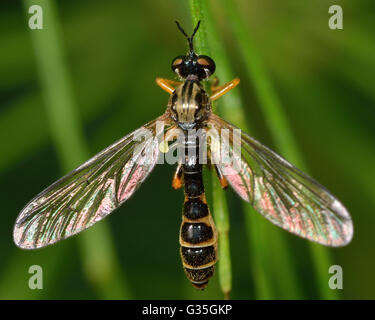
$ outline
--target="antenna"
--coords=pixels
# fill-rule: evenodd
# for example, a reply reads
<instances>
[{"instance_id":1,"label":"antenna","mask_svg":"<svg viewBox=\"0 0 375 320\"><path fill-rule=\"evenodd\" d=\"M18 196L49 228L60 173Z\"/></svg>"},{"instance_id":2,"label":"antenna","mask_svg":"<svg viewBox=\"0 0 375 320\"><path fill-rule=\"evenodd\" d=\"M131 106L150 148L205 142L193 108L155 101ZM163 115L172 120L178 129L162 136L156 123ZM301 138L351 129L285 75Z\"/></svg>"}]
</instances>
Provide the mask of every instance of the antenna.
<instances>
[{"instance_id":1,"label":"antenna","mask_svg":"<svg viewBox=\"0 0 375 320\"><path fill-rule=\"evenodd\" d=\"M202 21L199 20L191 36L189 37L184 30L180 25L178 21L175 21L179 30L180 30L187 39L189 44L190 52L194 52L193 41L193 39L200 25L200 22Z\"/></svg>"}]
</instances>

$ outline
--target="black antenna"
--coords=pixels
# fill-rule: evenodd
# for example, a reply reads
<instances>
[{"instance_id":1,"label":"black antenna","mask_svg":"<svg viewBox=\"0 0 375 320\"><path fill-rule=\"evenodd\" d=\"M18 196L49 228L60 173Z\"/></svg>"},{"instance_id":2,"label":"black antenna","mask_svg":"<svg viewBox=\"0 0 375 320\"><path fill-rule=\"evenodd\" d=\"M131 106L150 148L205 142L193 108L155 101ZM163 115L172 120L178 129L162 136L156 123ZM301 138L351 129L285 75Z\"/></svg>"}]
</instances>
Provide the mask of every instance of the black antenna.
<instances>
[{"instance_id":1,"label":"black antenna","mask_svg":"<svg viewBox=\"0 0 375 320\"><path fill-rule=\"evenodd\" d=\"M190 38L184 30L177 21L175 21L179 30L180 30L187 39L189 44L190 52L194 52L193 41L193 39L200 25L200 22L202 21L199 20Z\"/></svg>"}]
</instances>

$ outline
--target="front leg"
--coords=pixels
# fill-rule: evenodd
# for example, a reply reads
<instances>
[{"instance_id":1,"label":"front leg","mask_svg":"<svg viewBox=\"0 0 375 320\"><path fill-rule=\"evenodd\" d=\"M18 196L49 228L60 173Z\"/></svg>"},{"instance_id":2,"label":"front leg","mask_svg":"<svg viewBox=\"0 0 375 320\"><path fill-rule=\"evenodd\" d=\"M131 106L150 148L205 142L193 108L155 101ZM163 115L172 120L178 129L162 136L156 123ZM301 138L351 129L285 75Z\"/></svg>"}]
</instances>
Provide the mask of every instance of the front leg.
<instances>
[{"instance_id":1,"label":"front leg","mask_svg":"<svg viewBox=\"0 0 375 320\"><path fill-rule=\"evenodd\" d=\"M234 88L239 84L240 80L239 78L236 78L231 81L226 83L226 84L219 86L218 85L218 80L219 79L215 78L211 88L212 95L210 97L211 101L213 101L219 98L223 95L227 93L229 91Z\"/></svg>"},{"instance_id":2,"label":"front leg","mask_svg":"<svg viewBox=\"0 0 375 320\"><path fill-rule=\"evenodd\" d=\"M176 88L177 87L183 83L181 82L180 82L163 78L156 78L156 82L162 89L170 94L172 94Z\"/></svg>"}]
</instances>

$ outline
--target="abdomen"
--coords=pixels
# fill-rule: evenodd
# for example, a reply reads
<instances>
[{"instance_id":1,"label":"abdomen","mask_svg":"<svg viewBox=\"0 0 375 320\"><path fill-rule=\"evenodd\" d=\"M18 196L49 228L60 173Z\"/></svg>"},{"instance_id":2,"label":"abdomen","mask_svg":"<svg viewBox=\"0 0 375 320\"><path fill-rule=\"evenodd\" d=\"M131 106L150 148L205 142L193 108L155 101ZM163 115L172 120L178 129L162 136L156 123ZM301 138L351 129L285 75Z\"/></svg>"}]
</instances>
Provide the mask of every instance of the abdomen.
<instances>
[{"instance_id":1,"label":"abdomen","mask_svg":"<svg viewBox=\"0 0 375 320\"><path fill-rule=\"evenodd\" d=\"M204 192L202 173L202 165L197 165L192 166L184 165L185 202L184 203L182 222L180 230L180 243L181 247L180 251L183 265L186 275L194 287L201 289L205 288L208 284L208 280L212 277L218 257L217 254L217 235L215 225L207 205Z\"/></svg>"}]
</instances>

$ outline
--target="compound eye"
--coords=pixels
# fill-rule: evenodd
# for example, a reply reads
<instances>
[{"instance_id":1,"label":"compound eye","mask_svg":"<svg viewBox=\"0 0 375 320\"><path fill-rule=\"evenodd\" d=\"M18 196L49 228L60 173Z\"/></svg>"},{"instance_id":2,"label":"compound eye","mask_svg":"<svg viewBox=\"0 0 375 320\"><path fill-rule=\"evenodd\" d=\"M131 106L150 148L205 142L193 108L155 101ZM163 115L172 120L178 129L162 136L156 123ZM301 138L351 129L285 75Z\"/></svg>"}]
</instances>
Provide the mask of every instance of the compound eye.
<instances>
[{"instance_id":1,"label":"compound eye","mask_svg":"<svg viewBox=\"0 0 375 320\"><path fill-rule=\"evenodd\" d=\"M181 68L183 67L184 61L185 56L179 56L175 58L174 58L171 65L172 71L180 75Z\"/></svg>"},{"instance_id":2,"label":"compound eye","mask_svg":"<svg viewBox=\"0 0 375 320\"><path fill-rule=\"evenodd\" d=\"M216 68L215 63L210 57L203 55L199 55L201 56L198 56L197 62L203 69L206 75L206 79L207 78L212 75L215 71Z\"/></svg>"}]
</instances>

